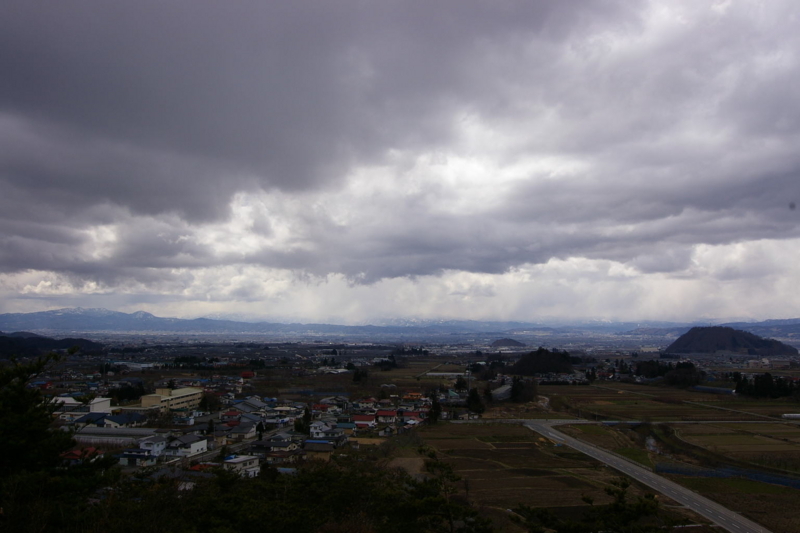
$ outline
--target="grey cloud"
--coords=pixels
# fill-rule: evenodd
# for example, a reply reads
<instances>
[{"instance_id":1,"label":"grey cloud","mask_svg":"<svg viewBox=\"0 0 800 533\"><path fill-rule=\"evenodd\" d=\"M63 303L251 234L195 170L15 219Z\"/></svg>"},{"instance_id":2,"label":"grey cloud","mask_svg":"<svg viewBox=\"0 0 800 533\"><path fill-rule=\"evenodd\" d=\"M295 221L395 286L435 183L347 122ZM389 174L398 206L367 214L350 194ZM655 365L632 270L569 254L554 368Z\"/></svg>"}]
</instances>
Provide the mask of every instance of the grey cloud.
<instances>
[{"instance_id":1,"label":"grey cloud","mask_svg":"<svg viewBox=\"0 0 800 533\"><path fill-rule=\"evenodd\" d=\"M643 6L622 2L478 2L453 5L392 1L375 4L316 2L215 3L205 2L68 3L43 7L27 2L9 2L0 7L0 64L9 75L0 79L0 270L7 272L34 269L58 271L115 285L132 279L153 286L183 281L172 269L250 263L317 275L341 273L358 282L441 273L447 270L500 273L520 265L576 256L622 261L644 272L683 272L692 244L798 237L798 215L785 206L800 199L797 87L793 3L775 3L760 20L744 2L716 19L706 3L688 2L685 28L668 20L673 36L651 43ZM195 239L205 225L226 220L235 193L267 191L313 199L337 194L352 168L385 164L391 151L404 152L409 162L419 153L456 150L465 116L514 141L492 153L498 168L528 158L558 156L583 163L580 170L550 175L531 173L511 189L499 206L474 213L441 213L435 204L460 194L442 184L398 198L376 195L373 206L352 202L352 209L371 209L352 226L341 225L323 211L288 209L286 217L297 242L221 257ZM121 230L107 257L91 258L81 251L92 244L84 229L95 224L114 224ZM275 221L265 215L254 218L252 230L267 237L275 232ZM231 294L242 299L249 290L244 284Z\"/></svg>"}]
</instances>

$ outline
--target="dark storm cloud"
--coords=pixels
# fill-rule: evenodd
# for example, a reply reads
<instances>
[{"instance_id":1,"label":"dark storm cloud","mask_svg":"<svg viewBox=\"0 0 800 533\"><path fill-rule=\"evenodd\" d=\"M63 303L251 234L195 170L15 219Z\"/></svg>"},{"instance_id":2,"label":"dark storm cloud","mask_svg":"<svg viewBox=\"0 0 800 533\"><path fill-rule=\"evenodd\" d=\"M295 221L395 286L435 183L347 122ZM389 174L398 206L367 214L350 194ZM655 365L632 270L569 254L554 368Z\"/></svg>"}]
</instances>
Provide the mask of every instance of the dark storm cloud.
<instances>
[{"instance_id":1,"label":"dark storm cloud","mask_svg":"<svg viewBox=\"0 0 800 533\"><path fill-rule=\"evenodd\" d=\"M44 186L55 180L80 194L101 195L141 212L174 210L193 220L217 217L229 197L216 182L224 181L228 192L242 189L241 175L253 176L260 186L297 190L339 178L352 162L381 158L386 149L416 147L445 142L452 132L448 112L468 101L486 98L463 82L475 80L467 65L484 42L501 45L519 34L540 33L556 39L571 31L585 14L578 5L559 13L552 3L512 4L497 9L488 3L459 8L423 3L389 2L378 5L280 2L254 3L181 2L94 3L82 2L44 6L11 1L0 18L0 62L7 74L0 83L0 109L36 129L37 145L31 142L6 163L5 181ZM63 152L94 152L78 161L64 160ZM608 2L588 4L595 15L610 11Z\"/></svg>"},{"instance_id":2,"label":"dark storm cloud","mask_svg":"<svg viewBox=\"0 0 800 533\"><path fill-rule=\"evenodd\" d=\"M800 115L794 3L734 4L718 16L712 3L688 2L659 14L658 5L610 1L562 2L237 2L141 2L3 3L0 14L0 272L52 270L114 286L129 278L153 286L182 280L179 270L247 263L320 275L342 273L357 283L459 270L500 274L522 264L577 257L617 260L645 272L678 272L690 265L692 245L798 237L798 216L785 206L800 199ZM420 154L440 153L446 159L491 160L479 178L498 187L456 209L444 209L468 194L461 184L424 176L436 168L415 170ZM264 240L230 251L241 235L232 230L213 239L207 236L236 217L230 205L238 193L265 194L272 202L241 231ZM372 196L346 193L353 171L394 165L389 181ZM316 205L327 201L355 214L345 223ZM500 180L515 164L520 167L513 180ZM406 182L415 171L423 175L416 186Z\"/></svg>"}]
</instances>

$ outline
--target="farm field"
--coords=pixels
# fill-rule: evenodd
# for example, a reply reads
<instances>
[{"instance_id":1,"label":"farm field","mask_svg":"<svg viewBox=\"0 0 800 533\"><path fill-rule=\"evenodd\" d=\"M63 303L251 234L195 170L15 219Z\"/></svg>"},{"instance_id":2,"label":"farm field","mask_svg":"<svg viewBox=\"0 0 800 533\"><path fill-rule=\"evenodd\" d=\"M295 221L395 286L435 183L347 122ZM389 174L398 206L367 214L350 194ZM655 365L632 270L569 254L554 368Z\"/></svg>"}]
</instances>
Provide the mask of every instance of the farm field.
<instances>
[{"instance_id":1,"label":"farm field","mask_svg":"<svg viewBox=\"0 0 800 533\"><path fill-rule=\"evenodd\" d=\"M738 460L775 468L788 467L800 465L800 453L795 442L788 444L780 438L796 439L800 428L790 424L770 423L698 423L686 424L674 424L680 438L693 445L702 447L716 454ZM800 532L800 523L793 508L800 499L800 490L741 478L712 478L665 474L665 476L722 504L764 525L775 532ZM691 463L695 462L691 457L673 456L669 458L649 452L641 445L634 432L626 427L610 427L602 425L575 425L560 426L559 430L650 467L661 461L681 460Z\"/></svg>"},{"instance_id":2,"label":"farm field","mask_svg":"<svg viewBox=\"0 0 800 533\"><path fill-rule=\"evenodd\" d=\"M622 383L604 383L596 386L540 386L540 394L550 397L553 406L585 418L601 420L639 420L655 422L676 421L720 421L767 420L771 417L779 421L781 414L799 411L800 407L795 403L784 401L757 400L663 387L653 387Z\"/></svg>"},{"instance_id":3,"label":"farm field","mask_svg":"<svg viewBox=\"0 0 800 533\"><path fill-rule=\"evenodd\" d=\"M793 423L740 424L726 423L728 424L675 425L678 437L687 442L733 459L796 473L800 472L800 426Z\"/></svg>"},{"instance_id":4,"label":"farm field","mask_svg":"<svg viewBox=\"0 0 800 533\"><path fill-rule=\"evenodd\" d=\"M775 533L795 533L800 531L800 517L796 511L797 502L800 501L800 490L781 486L738 478L704 478L673 475L668 475L669 478L731 509L739 511L745 516L763 525Z\"/></svg>"},{"instance_id":5,"label":"farm field","mask_svg":"<svg viewBox=\"0 0 800 533\"><path fill-rule=\"evenodd\" d=\"M524 427L510 424L444 424L421 428L419 435L440 454L441 458L453 466L455 473L461 476L460 495L467 498L495 521L498 531L523 531L510 520L505 510L522 504L537 507L549 507L572 513L587 509L582 497L591 496L597 504L609 503L610 497L603 491L618 474L596 461L567 447L557 445ZM643 489L633 486L629 490L632 495L641 494Z\"/></svg>"},{"instance_id":6,"label":"farm field","mask_svg":"<svg viewBox=\"0 0 800 533\"><path fill-rule=\"evenodd\" d=\"M559 426L559 430L572 436L623 456L628 459L650 468L654 467L654 462L647 450L642 446L642 442L637 441L633 432L620 430L602 425L577 424L573 426Z\"/></svg>"}]
</instances>

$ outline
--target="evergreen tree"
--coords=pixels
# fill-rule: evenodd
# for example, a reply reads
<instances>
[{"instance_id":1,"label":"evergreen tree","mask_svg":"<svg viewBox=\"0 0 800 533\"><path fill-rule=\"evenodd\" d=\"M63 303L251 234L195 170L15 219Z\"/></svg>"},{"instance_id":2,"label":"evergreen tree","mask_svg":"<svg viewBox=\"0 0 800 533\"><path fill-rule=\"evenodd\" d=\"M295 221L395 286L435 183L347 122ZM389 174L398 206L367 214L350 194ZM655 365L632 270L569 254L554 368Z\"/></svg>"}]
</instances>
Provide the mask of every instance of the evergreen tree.
<instances>
[{"instance_id":1,"label":"evergreen tree","mask_svg":"<svg viewBox=\"0 0 800 533\"><path fill-rule=\"evenodd\" d=\"M4 510L0 518L0 528L9 531L60 530L65 522L88 509L87 498L97 488L112 483L119 471L111 467L117 460L88 454L80 458L77 464L67 465L61 455L75 444L70 433L51 427L53 415L59 406L58 398L45 398L38 387L28 387L29 382L44 371L52 363L58 360L58 355L50 354L31 363L20 364L12 359L11 365L0 367L0 426L2 433L0 440L0 509Z\"/></svg>"},{"instance_id":2,"label":"evergreen tree","mask_svg":"<svg viewBox=\"0 0 800 533\"><path fill-rule=\"evenodd\" d=\"M301 433L308 435L310 432L310 427L312 416L310 410L306 407L302 418L295 419L294 426L295 430Z\"/></svg>"},{"instance_id":3,"label":"evergreen tree","mask_svg":"<svg viewBox=\"0 0 800 533\"><path fill-rule=\"evenodd\" d=\"M477 388L472 388L469 392L467 400L467 408L471 411L479 414L485 412L485 406L482 400Z\"/></svg>"},{"instance_id":4,"label":"evergreen tree","mask_svg":"<svg viewBox=\"0 0 800 533\"><path fill-rule=\"evenodd\" d=\"M431 396L432 401L430 409L428 413L428 422L431 424L436 424L441 417L442 407L438 399L438 396L435 391Z\"/></svg>"}]
</instances>

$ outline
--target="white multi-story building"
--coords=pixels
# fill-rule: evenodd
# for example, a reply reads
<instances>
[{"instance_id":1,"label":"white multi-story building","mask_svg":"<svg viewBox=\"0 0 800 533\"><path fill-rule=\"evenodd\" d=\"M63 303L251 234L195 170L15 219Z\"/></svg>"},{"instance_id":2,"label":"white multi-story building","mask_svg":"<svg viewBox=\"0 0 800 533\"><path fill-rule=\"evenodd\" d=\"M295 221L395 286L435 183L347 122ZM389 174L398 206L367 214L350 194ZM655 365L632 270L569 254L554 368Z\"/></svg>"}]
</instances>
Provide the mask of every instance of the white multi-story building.
<instances>
[{"instance_id":1,"label":"white multi-story building","mask_svg":"<svg viewBox=\"0 0 800 533\"><path fill-rule=\"evenodd\" d=\"M89 413L105 413L110 414L112 411L111 402L111 398L99 397L94 398L86 402L82 402L70 396L58 397L54 399L58 406L53 415L60 419L68 422L76 420Z\"/></svg>"},{"instance_id":2,"label":"white multi-story building","mask_svg":"<svg viewBox=\"0 0 800 533\"><path fill-rule=\"evenodd\" d=\"M179 389L157 388L155 394L143 395L141 401L142 408L147 408L158 407L162 412L181 409L193 410L199 407L203 394L202 389L190 387L185 387Z\"/></svg>"}]
</instances>

